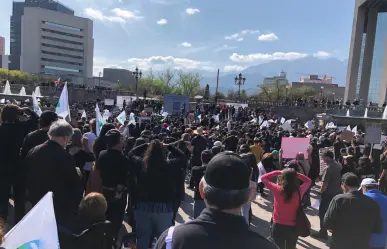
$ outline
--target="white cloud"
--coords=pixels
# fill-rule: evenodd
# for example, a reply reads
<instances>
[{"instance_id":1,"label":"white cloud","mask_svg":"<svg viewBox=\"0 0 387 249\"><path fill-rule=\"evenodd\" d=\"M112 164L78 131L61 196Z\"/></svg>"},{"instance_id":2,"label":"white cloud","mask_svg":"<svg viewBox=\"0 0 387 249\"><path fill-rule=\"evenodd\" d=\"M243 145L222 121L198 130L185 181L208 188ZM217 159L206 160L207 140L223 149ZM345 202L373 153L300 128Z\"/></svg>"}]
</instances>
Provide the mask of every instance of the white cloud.
<instances>
[{"instance_id":1,"label":"white cloud","mask_svg":"<svg viewBox=\"0 0 387 249\"><path fill-rule=\"evenodd\" d=\"M116 15L104 15L100 10L91 8L87 8L84 10L84 14L88 17L97 20L103 21L107 21L119 23L125 23L129 20L137 20L143 18L142 16L138 16L133 12L127 10L123 10L118 8L113 9L112 12Z\"/></svg>"},{"instance_id":2,"label":"white cloud","mask_svg":"<svg viewBox=\"0 0 387 249\"><path fill-rule=\"evenodd\" d=\"M259 53L243 55L237 53L233 53L230 57L230 60L237 62L247 63L260 62L265 63L263 62L268 62L276 60L282 60L291 61L299 59L305 58L309 55L305 53L291 52L286 53L282 52L274 52L276 53L268 54Z\"/></svg>"},{"instance_id":3,"label":"white cloud","mask_svg":"<svg viewBox=\"0 0 387 249\"><path fill-rule=\"evenodd\" d=\"M314 57L322 59L324 58L328 58L332 56L333 55L329 53L324 51L319 51L315 53L314 52L313 57Z\"/></svg>"},{"instance_id":4,"label":"white cloud","mask_svg":"<svg viewBox=\"0 0 387 249\"><path fill-rule=\"evenodd\" d=\"M141 19L144 17L136 15L136 13L128 10L124 10L119 8L116 8L111 11L117 16L128 20L134 20Z\"/></svg>"},{"instance_id":5,"label":"white cloud","mask_svg":"<svg viewBox=\"0 0 387 249\"><path fill-rule=\"evenodd\" d=\"M164 25L168 23L169 22L165 19L161 19L157 21L157 24L162 25Z\"/></svg>"},{"instance_id":6,"label":"white cloud","mask_svg":"<svg viewBox=\"0 0 387 249\"><path fill-rule=\"evenodd\" d=\"M200 13L200 10L195 8L187 8L186 11L187 14L190 15L195 15L196 13Z\"/></svg>"},{"instance_id":7,"label":"white cloud","mask_svg":"<svg viewBox=\"0 0 387 249\"><path fill-rule=\"evenodd\" d=\"M183 42L182 44L181 42L181 46L188 48L193 46L191 45L193 44L191 44L187 42Z\"/></svg>"},{"instance_id":8,"label":"white cloud","mask_svg":"<svg viewBox=\"0 0 387 249\"><path fill-rule=\"evenodd\" d=\"M239 66L235 65L228 65L224 66L224 67L223 71L228 72L238 72L242 71L246 69L246 67Z\"/></svg>"},{"instance_id":9,"label":"white cloud","mask_svg":"<svg viewBox=\"0 0 387 249\"><path fill-rule=\"evenodd\" d=\"M145 58L132 58L128 59L128 63L134 66L138 66L138 67L146 69L147 68L152 68L156 70L167 68L191 69L208 68L207 64L203 62L189 59L185 58L176 58L172 56L151 56L153 57Z\"/></svg>"},{"instance_id":10,"label":"white cloud","mask_svg":"<svg viewBox=\"0 0 387 249\"><path fill-rule=\"evenodd\" d=\"M237 49L237 47L235 46L224 45L220 47L215 49L214 51L216 52L227 51Z\"/></svg>"},{"instance_id":11,"label":"white cloud","mask_svg":"<svg viewBox=\"0 0 387 249\"><path fill-rule=\"evenodd\" d=\"M279 39L277 35L274 33L269 33L267 34L263 34L259 36L258 40L263 41L274 41Z\"/></svg>"},{"instance_id":12,"label":"white cloud","mask_svg":"<svg viewBox=\"0 0 387 249\"><path fill-rule=\"evenodd\" d=\"M247 35L251 35L260 33L260 31L256 30L243 30L239 32L229 36L227 36L223 37L227 40L232 40L243 41L243 37Z\"/></svg>"}]
</instances>

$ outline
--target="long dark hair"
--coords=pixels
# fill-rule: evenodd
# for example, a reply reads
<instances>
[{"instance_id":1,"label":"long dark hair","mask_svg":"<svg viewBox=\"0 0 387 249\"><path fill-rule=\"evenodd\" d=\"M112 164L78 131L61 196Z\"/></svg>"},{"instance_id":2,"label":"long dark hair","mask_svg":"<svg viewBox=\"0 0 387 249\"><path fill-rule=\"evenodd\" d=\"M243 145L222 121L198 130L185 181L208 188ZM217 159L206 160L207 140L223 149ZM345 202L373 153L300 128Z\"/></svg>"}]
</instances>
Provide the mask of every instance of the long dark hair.
<instances>
[{"instance_id":1,"label":"long dark hair","mask_svg":"<svg viewBox=\"0 0 387 249\"><path fill-rule=\"evenodd\" d=\"M294 193L298 191L299 186L299 182L298 180L296 171L292 169L284 169L281 174L279 178L280 185L282 186L281 191L285 198L285 202L289 202L291 199Z\"/></svg>"},{"instance_id":2,"label":"long dark hair","mask_svg":"<svg viewBox=\"0 0 387 249\"><path fill-rule=\"evenodd\" d=\"M156 139L152 140L144 154L144 162L145 168L148 172L150 170L157 165L164 163L166 159L166 152L164 147L160 140Z\"/></svg>"}]
</instances>

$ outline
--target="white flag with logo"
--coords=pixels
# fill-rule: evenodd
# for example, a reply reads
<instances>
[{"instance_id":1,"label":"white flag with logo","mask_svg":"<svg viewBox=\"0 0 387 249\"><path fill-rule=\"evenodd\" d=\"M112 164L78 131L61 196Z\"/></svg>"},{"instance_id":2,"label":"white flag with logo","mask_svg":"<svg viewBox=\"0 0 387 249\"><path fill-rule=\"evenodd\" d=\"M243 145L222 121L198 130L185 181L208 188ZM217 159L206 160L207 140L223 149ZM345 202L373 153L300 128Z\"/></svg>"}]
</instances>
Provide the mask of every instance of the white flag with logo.
<instances>
[{"instance_id":1,"label":"white flag with logo","mask_svg":"<svg viewBox=\"0 0 387 249\"><path fill-rule=\"evenodd\" d=\"M81 117L82 118L83 118L87 119L87 115L85 110L84 109Z\"/></svg>"},{"instance_id":2,"label":"white flag with logo","mask_svg":"<svg viewBox=\"0 0 387 249\"><path fill-rule=\"evenodd\" d=\"M97 136L101 135L100 134L101 129L104 123L104 121L100 112L99 107L97 102L95 110L96 112L96 128Z\"/></svg>"},{"instance_id":3,"label":"white flag with logo","mask_svg":"<svg viewBox=\"0 0 387 249\"><path fill-rule=\"evenodd\" d=\"M126 112L124 111L120 113L117 117L118 122L122 125L123 125L126 120Z\"/></svg>"},{"instance_id":4,"label":"white flag with logo","mask_svg":"<svg viewBox=\"0 0 387 249\"><path fill-rule=\"evenodd\" d=\"M131 124L136 125L135 116L133 112L131 112L129 116L129 124Z\"/></svg>"},{"instance_id":5,"label":"white flag with logo","mask_svg":"<svg viewBox=\"0 0 387 249\"><path fill-rule=\"evenodd\" d=\"M34 112L39 116L43 113L42 112L39 106L38 101L36 97L36 95L33 91L32 95L33 103Z\"/></svg>"},{"instance_id":6,"label":"white flag with logo","mask_svg":"<svg viewBox=\"0 0 387 249\"><path fill-rule=\"evenodd\" d=\"M68 94L67 83L66 81L60 96L59 101L56 107L56 114L61 117L65 119L68 115L71 122L69 103L68 98Z\"/></svg>"},{"instance_id":7,"label":"white flag with logo","mask_svg":"<svg viewBox=\"0 0 387 249\"><path fill-rule=\"evenodd\" d=\"M17 225L13 227L13 229L6 234L4 242L1 246L2 248L11 249L54 249L59 248L59 243L57 227L53 204L53 196L52 192L48 192Z\"/></svg>"}]
</instances>

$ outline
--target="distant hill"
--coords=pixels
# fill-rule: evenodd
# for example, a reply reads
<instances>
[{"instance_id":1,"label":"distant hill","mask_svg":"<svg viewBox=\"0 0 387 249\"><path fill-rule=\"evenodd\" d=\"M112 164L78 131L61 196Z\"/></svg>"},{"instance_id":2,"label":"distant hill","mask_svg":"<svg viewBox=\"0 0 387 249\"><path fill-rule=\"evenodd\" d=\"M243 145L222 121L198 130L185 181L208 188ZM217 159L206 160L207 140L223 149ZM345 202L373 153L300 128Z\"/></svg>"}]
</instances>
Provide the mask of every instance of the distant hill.
<instances>
[{"instance_id":1,"label":"distant hill","mask_svg":"<svg viewBox=\"0 0 387 249\"><path fill-rule=\"evenodd\" d=\"M333 76L337 79L333 81L340 86L345 86L348 62L347 60L341 61L334 58L324 59L320 59L309 57L303 59L292 61L274 61L254 66L249 67L242 72L242 73L246 79L245 85L241 89L246 89L248 93L256 93L258 89L257 85L263 83L264 77L271 77L279 74L282 70L287 73L287 77L290 82L297 81L302 77L309 77L301 74L313 74ZM225 93L232 88L236 90L239 88L235 85L235 81L234 79L237 73L236 71L235 73L221 74L219 82L219 91ZM205 74L201 74L203 78L200 85L205 86L207 83L210 87L210 91L214 92L216 88L216 72L212 73L205 72Z\"/></svg>"}]
</instances>

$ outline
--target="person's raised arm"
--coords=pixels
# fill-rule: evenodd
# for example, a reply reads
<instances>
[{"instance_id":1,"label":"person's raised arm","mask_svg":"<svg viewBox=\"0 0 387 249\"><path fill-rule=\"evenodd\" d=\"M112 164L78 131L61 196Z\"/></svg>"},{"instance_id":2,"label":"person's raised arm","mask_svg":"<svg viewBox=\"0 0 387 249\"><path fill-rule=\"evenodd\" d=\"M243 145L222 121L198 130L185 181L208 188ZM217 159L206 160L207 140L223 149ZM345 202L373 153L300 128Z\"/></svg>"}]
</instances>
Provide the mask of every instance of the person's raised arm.
<instances>
[{"instance_id":1,"label":"person's raised arm","mask_svg":"<svg viewBox=\"0 0 387 249\"><path fill-rule=\"evenodd\" d=\"M305 193L306 193L310 186L312 182L310 178L302 174L298 173L297 174L298 178L304 183L300 186L300 193L302 197Z\"/></svg>"},{"instance_id":2,"label":"person's raised arm","mask_svg":"<svg viewBox=\"0 0 387 249\"><path fill-rule=\"evenodd\" d=\"M139 156L142 153L144 153L148 146L148 144L146 143L132 149L128 154L128 158L135 163L141 163L143 162L143 158Z\"/></svg>"},{"instance_id":3,"label":"person's raised arm","mask_svg":"<svg viewBox=\"0 0 387 249\"><path fill-rule=\"evenodd\" d=\"M282 174L282 171L278 170L268 173L261 176L261 180L270 191L277 190L279 187L280 186L270 181L271 178L274 177L278 176Z\"/></svg>"},{"instance_id":4,"label":"person's raised arm","mask_svg":"<svg viewBox=\"0 0 387 249\"><path fill-rule=\"evenodd\" d=\"M182 161L186 160L186 157L184 152L183 152L178 148L172 145L166 145L166 147L171 153L174 157L173 159L169 159L169 164L176 164L174 163ZM180 164L183 166L184 166L184 164Z\"/></svg>"}]
</instances>

